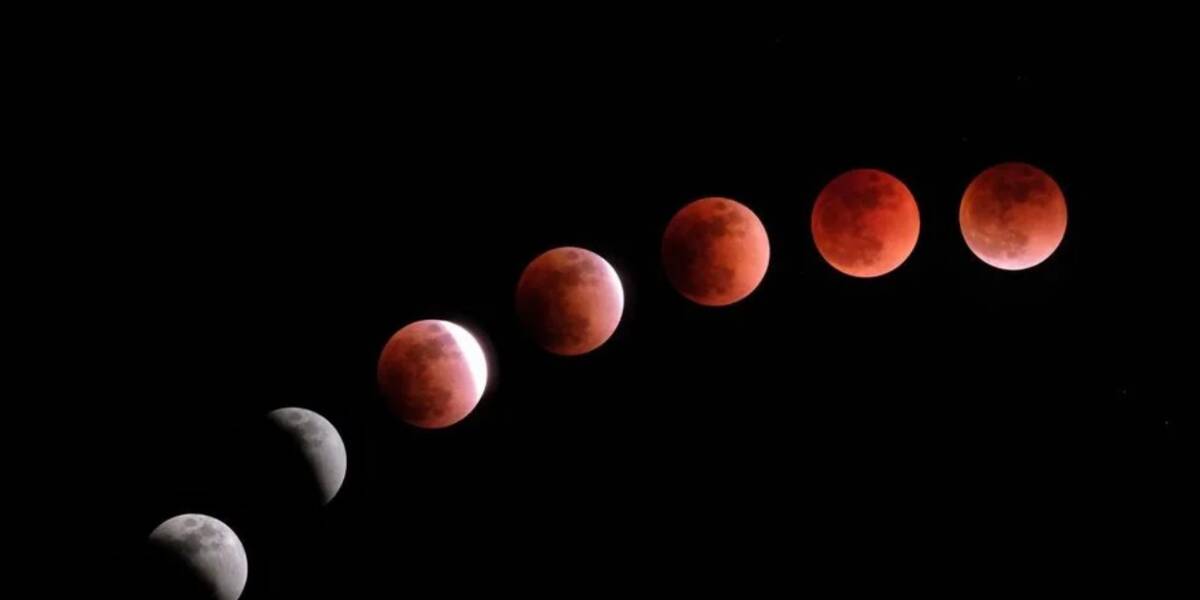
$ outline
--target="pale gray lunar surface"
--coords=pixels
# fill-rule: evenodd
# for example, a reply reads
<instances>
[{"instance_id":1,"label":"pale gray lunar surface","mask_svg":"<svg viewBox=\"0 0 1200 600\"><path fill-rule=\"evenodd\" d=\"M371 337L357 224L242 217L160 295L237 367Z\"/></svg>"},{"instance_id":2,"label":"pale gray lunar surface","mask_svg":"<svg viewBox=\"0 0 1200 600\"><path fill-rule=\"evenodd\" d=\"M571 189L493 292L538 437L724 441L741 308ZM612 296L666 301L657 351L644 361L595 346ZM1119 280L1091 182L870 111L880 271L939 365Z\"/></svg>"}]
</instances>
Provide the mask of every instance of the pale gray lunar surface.
<instances>
[{"instance_id":1,"label":"pale gray lunar surface","mask_svg":"<svg viewBox=\"0 0 1200 600\"><path fill-rule=\"evenodd\" d=\"M292 438L303 453L319 488L323 502L327 503L335 497L343 483L347 467L347 456L343 440L334 426L326 419L317 413L303 408L290 407L277 409L267 414L270 421Z\"/></svg>"},{"instance_id":2,"label":"pale gray lunar surface","mask_svg":"<svg viewBox=\"0 0 1200 600\"><path fill-rule=\"evenodd\" d=\"M169 519L158 526L150 535L150 543L170 553L185 564L198 583L210 592L212 598L219 600L236 600L241 596L247 580L248 572L247 556L240 540L233 530L219 520L209 516L198 514L184 514Z\"/></svg>"}]
</instances>

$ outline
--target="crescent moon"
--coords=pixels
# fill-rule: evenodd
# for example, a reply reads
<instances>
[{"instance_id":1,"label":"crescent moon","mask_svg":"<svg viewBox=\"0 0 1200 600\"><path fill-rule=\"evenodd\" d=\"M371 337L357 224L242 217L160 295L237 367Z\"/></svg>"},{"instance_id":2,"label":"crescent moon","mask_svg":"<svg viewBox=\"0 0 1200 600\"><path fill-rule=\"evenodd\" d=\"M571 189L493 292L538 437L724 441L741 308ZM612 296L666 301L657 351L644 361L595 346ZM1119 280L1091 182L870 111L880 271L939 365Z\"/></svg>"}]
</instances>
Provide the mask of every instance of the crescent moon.
<instances>
[{"instance_id":1,"label":"crescent moon","mask_svg":"<svg viewBox=\"0 0 1200 600\"><path fill-rule=\"evenodd\" d=\"M237 600L243 592L248 576L248 561L243 545L232 529L218 519L203 514L183 514L171 518L159 525L149 536L150 545L160 560L166 560L173 568L172 576L162 582L173 597L205 597L220 600Z\"/></svg>"},{"instance_id":2,"label":"crescent moon","mask_svg":"<svg viewBox=\"0 0 1200 600\"><path fill-rule=\"evenodd\" d=\"M304 408L290 407L273 410L268 415L268 419L291 439L302 453L311 470L321 495L322 502L327 504L336 496L344 480L347 466L347 457L344 443L337 429L326 419L318 413Z\"/></svg>"}]
</instances>

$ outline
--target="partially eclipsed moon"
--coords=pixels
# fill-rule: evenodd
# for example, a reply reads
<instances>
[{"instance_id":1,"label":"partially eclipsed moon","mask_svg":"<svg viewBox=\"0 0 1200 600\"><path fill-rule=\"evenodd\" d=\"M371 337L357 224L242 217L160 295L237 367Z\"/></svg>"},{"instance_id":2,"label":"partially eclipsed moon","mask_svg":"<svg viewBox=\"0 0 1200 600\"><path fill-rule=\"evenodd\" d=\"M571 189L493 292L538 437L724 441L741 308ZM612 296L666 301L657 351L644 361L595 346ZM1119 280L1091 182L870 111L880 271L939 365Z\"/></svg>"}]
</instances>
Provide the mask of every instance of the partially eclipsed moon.
<instances>
[{"instance_id":1,"label":"partially eclipsed moon","mask_svg":"<svg viewBox=\"0 0 1200 600\"><path fill-rule=\"evenodd\" d=\"M180 598L203 597L221 600L235 600L240 597L247 581L248 567L246 553L238 536L224 523L212 517L199 514L184 514L169 519L158 526L149 536L149 542L160 558L170 562L177 575L165 582L170 589L160 591Z\"/></svg>"},{"instance_id":2,"label":"partially eclipsed moon","mask_svg":"<svg viewBox=\"0 0 1200 600\"><path fill-rule=\"evenodd\" d=\"M912 252L917 242L920 220L915 198L902 182L890 174L875 169L856 169L839 175L822 190L815 204L812 215L813 238L819 252L831 266L843 273L857 277L874 277L886 274L900 266Z\"/></svg>"},{"instance_id":3,"label":"partially eclipsed moon","mask_svg":"<svg viewBox=\"0 0 1200 600\"><path fill-rule=\"evenodd\" d=\"M534 259L525 269L518 283L516 295L516 309L523 324L538 344L547 351L563 355L579 355L594 350L608 340L618 326L623 310L624 297L621 282L612 266L600 256L585 249L573 247L559 247L546 252Z\"/></svg>"},{"instance_id":4,"label":"partially eclipsed moon","mask_svg":"<svg viewBox=\"0 0 1200 600\"><path fill-rule=\"evenodd\" d=\"M338 492L345 478L347 459L346 451L342 438L334 426L322 416L310 410L291 407L273 410L268 415L268 419L291 439L302 454L311 471L323 504L331 501Z\"/></svg>"},{"instance_id":5,"label":"partially eclipsed moon","mask_svg":"<svg viewBox=\"0 0 1200 600\"><path fill-rule=\"evenodd\" d=\"M487 382L487 363L481 346L470 333L455 323L439 320L423 320L407 325L391 337L381 354L377 372L380 386L392 409L406 422L423 428L440 428L452 425L463 419L474 409L481 397Z\"/></svg>"},{"instance_id":6,"label":"partially eclipsed moon","mask_svg":"<svg viewBox=\"0 0 1200 600\"><path fill-rule=\"evenodd\" d=\"M662 256L666 273L673 286L688 299L703 305L720 306L731 304L748 296L761 282L767 270L770 252L767 233L758 217L747 207L733 200L722 198L704 198L690 203L677 212L668 225L663 237Z\"/></svg>"},{"instance_id":7,"label":"partially eclipsed moon","mask_svg":"<svg viewBox=\"0 0 1200 600\"><path fill-rule=\"evenodd\" d=\"M973 253L987 264L1006 270L1021 270L1037 265L1049 258L1061 243L1066 231L1067 211L1064 195L1055 181L1040 169L1024 163L1004 163L985 170L972 181L964 194L960 208L960 224L966 243Z\"/></svg>"}]
</instances>

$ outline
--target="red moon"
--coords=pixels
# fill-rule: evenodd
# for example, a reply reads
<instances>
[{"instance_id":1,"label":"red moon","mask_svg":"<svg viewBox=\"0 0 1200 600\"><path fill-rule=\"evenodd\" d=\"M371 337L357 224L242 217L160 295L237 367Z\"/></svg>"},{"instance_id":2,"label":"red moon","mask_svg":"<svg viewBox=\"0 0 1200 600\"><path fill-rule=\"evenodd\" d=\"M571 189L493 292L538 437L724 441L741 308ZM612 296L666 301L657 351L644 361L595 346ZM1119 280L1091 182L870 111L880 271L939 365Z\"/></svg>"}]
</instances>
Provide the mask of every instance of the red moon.
<instances>
[{"instance_id":1,"label":"red moon","mask_svg":"<svg viewBox=\"0 0 1200 600\"><path fill-rule=\"evenodd\" d=\"M960 208L960 225L967 245L975 255L989 265L1006 270L1020 270L1030 268L1044 261L1057 249L1065 234L1067 219L1066 201L1060 188L1050 176L1036 167L1021 163L1004 163L985 170L972 181L964 194Z\"/></svg>"},{"instance_id":2,"label":"red moon","mask_svg":"<svg viewBox=\"0 0 1200 600\"><path fill-rule=\"evenodd\" d=\"M443 428L459 422L473 410L481 397L487 382L487 364L482 348L471 334L455 323L438 320L423 320L409 324L394 334L384 347L379 360L377 373L379 385L392 410L408 423L422 428Z\"/></svg>"},{"instance_id":3,"label":"red moon","mask_svg":"<svg viewBox=\"0 0 1200 600\"><path fill-rule=\"evenodd\" d=\"M516 309L523 324L540 346L550 352L562 355L580 355L596 349L613 335L622 315L624 299L622 285L614 269L600 256L585 249L573 247L559 247L541 254L526 267L518 283L516 295Z\"/></svg>"},{"instance_id":4,"label":"red moon","mask_svg":"<svg viewBox=\"0 0 1200 600\"><path fill-rule=\"evenodd\" d=\"M754 291L766 274L770 251L767 233L762 223L750 209L734 200L711 197L694 201L678 211L667 225L662 244L662 258L667 276L671 283L683 296L701 305L722 306L737 302Z\"/></svg>"},{"instance_id":5,"label":"red moon","mask_svg":"<svg viewBox=\"0 0 1200 600\"><path fill-rule=\"evenodd\" d=\"M848 275L865 278L880 276L893 271L907 259L916 245L920 227L918 207L912 193L900 180L885 172L872 169L855 169L839 175L821 191L814 206L811 223L814 241L820 254L834 268Z\"/></svg>"}]
</instances>

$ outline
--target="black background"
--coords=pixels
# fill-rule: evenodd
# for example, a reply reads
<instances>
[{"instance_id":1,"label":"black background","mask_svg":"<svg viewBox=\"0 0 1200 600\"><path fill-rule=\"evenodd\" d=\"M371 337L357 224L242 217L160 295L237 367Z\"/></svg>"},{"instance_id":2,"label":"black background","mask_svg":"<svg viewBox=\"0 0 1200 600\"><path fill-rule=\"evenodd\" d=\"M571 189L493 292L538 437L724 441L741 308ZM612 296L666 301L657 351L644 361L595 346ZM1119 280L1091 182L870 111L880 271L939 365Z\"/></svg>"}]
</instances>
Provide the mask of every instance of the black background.
<instances>
[{"instance_id":1,"label":"black background","mask_svg":"<svg viewBox=\"0 0 1200 600\"><path fill-rule=\"evenodd\" d=\"M308 14L254 19L173 20L133 37L112 36L90 92L120 107L93 115L117 141L104 180L124 199L95 210L113 222L97 255L80 257L105 302L99 317L121 365L105 374L121 425L104 445L104 484L84 480L118 507L118 574L135 582L146 576L138 548L157 523L182 512L210 513L238 531L250 558L246 598L427 596L470 591L608 591L911 586L975 589L1024 577L1091 569L1169 545L1191 464L1183 464L1181 394L1161 375L1170 300L1137 252L1151 243L1138 202L1147 189L1131 173L1150 161L1141 135L1169 124L1182 100L1155 86L1175 68L1154 49L1092 32L1098 24L968 16L916 26L848 13L736 26L529 16L516 20ZM488 355L492 379L476 412L450 430L419 431L390 416L375 388L375 360L388 337L405 323L424 318L453 319L478 335ZM718 309L695 306L670 289L658 260L661 232L678 207L709 194L735 198L757 212L771 237L771 266L761 286L741 303ZM512 309L515 284L525 263L560 244L586 247L609 259L623 280L627 307L615 336L592 354L568 359L542 353L521 331ZM919 202L922 229L915 251L896 272L869 281L842 276L822 261L811 240L812 201L831 177L856 166L880 168L904 180ZM969 253L957 225L958 202L967 183L987 166L1012 160L1037 164L1064 188L1070 214L1065 240L1048 262L1021 273L992 269ZM260 429L265 412L284 405L315 409L337 425L349 451L348 475L339 496L325 509L277 499Z\"/></svg>"}]
</instances>

